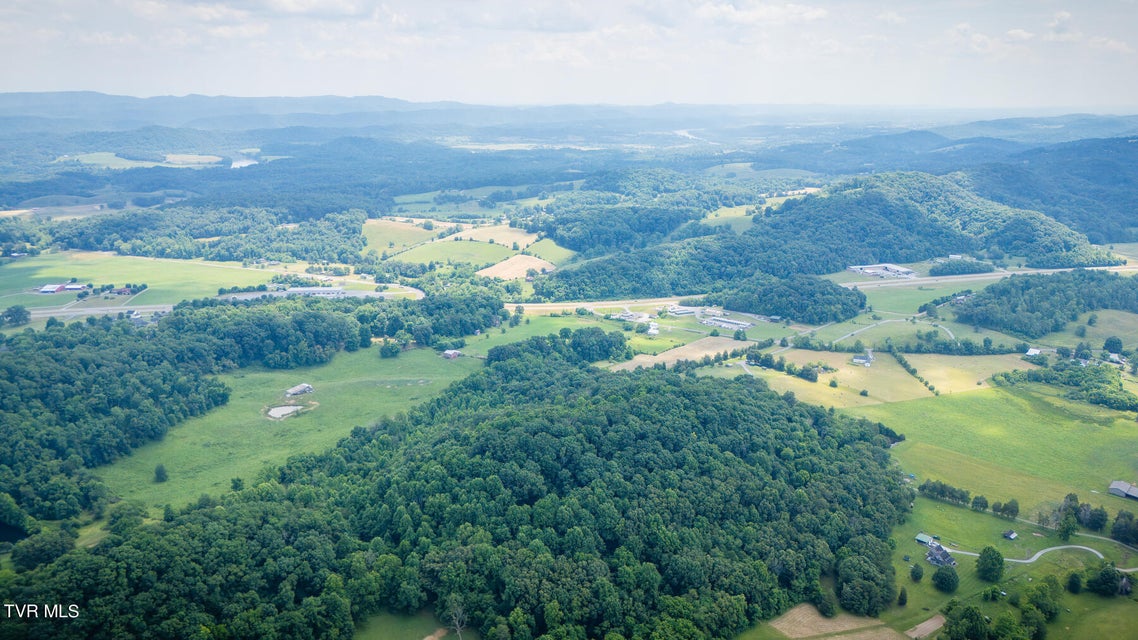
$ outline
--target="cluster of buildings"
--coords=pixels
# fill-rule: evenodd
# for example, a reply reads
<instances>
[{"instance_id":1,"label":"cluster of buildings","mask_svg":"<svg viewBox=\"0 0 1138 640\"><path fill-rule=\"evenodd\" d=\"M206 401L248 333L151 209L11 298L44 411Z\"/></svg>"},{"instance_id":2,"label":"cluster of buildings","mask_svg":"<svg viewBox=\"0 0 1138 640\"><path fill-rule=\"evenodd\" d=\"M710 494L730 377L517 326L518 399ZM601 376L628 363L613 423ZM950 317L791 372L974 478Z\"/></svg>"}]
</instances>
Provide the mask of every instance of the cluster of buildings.
<instances>
[{"instance_id":1,"label":"cluster of buildings","mask_svg":"<svg viewBox=\"0 0 1138 640\"><path fill-rule=\"evenodd\" d=\"M915 538L917 542L927 547L926 560L935 566L955 566L957 563L952 557L950 552L937 541L936 537L923 533L919 533Z\"/></svg>"},{"instance_id":2,"label":"cluster of buildings","mask_svg":"<svg viewBox=\"0 0 1138 640\"><path fill-rule=\"evenodd\" d=\"M731 330L744 330L753 326L753 323L722 317L712 317L701 320L701 324L709 326Z\"/></svg>"},{"instance_id":3,"label":"cluster of buildings","mask_svg":"<svg viewBox=\"0 0 1138 640\"><path fill-rule=\"evenodd\" d=\"M883 278L912 278L916 276L916 272L911 269L890 263L880 263L882 264L864 265L850 265L847 270L860 274Z\"/></svg>"},{"instance_id":4,"label":"cluster of buildings","mask_svg":"<svg viewBox=\"0 0 1138 640\"><path fill-rule=\"evenodd\" d=\"M38 290L39 293L44 294L51 294L75 291L81 291L87 288L86 284L74 283L68 283L64 284L48 284L41 286Z\"/></svg>"}]
</instances>

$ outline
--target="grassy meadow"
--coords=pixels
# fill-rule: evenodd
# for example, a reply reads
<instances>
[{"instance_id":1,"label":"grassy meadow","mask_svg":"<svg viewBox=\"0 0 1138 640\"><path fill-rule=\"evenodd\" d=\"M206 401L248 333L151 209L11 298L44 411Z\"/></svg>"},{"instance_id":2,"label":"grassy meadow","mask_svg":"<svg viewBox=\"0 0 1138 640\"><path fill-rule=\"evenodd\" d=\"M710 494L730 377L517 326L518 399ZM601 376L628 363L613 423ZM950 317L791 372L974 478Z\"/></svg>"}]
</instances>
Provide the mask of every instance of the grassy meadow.
<instances>
[{"instance_id":1,"label":"grassy meadow","mask_svg":"<svg viewBox=\"0 0 1138 640\"><path fill-rule=\"evenodd\" d=\"M908 438L893 449L893 454L907 472L916 474L919 480L935 478L986 496L991 501L1017 498L1024 516L1033 517L1036 510L1060 501L1069 492L1114 511L1127 506L1122 500L1105 494L1111 480L1138 477L1138 427L1132 415L1062 399L1043 387L982 388L977 391L848 409L850 413L886 423Z\"/></svg>"},{"instance_id":2,"label":"grassy meadow","mask_svg":"<svg viewBox=\"0 0 1138 640\"><path fill-rule=\"evenodd\" d=\"M365 222L362 233L367 242L367 247L381 253L385 251L390 254L394 252L403 251L418 244L432 240L438 232L425 229L415 222L387 219L370 219Z\"/></svg>"},{"instance_id":3,"label":"grassy meadow","mask_svg":"<svg viewBox=\"0 0 1138 640\"><path fill-rule=\"evenodd\" d=\"M576 254L576 252L556 244L553 240L546 238L533 243L528 247L527 251L533 255L548 261L556 265L560 266L571 260Z\"/></svg>"},{"instance_id":4,"label":"grassy meadow","mask_svg":"<svg viewBox=\"0 0 1138 640\"><path fill-rule=\"evenodd\" d=\"M217 494L229 490L230 478L241 477L250 483L265 465L280 464L293 454L323 451L350 433L352 427L372 425L379 417L400 412L439 394L447 385L479 368L480 361L469 357L446 361L431 349L410 350L393 359L380 359L376 348L338 354L329 365L292 370L248 368L220 377L232 390L229 404L173 428L163 440L136 449L132 455L95 471L115 494L144 504L153 511L165 504L182 505L205 493ZM316 392L295 398L296 404L310 405L310 410L277 422L263 414L268 407L294 403L284 401L283 390L302 382L312 383ZM162 463L169 472L169 482L154 483L154 468Z\"/></svg>"}]
</instances>

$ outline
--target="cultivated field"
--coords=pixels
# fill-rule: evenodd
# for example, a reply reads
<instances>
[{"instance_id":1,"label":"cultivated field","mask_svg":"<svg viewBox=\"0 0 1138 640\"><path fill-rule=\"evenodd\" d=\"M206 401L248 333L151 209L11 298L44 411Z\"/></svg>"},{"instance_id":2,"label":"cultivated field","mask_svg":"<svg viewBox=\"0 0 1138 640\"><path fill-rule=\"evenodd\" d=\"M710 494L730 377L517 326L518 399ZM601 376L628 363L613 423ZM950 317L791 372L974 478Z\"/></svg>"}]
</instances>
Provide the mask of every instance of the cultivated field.
<instances>
[{"instance_id":1,"label":"cultivated field","mask_svg":"<svg viewBox=\"0 0 1138 640\"><path fill-rule=\"evenodd\" d=\"M854 616L843 612L832 618L826 618L820 615L816 608L808 604L802 604L791 609L769 624L789 638L799 639L845 632L872 626L879 625L880 621L874 619Z\"/></svg>"},{"instance_id":2,"label":"cultivated field","mask_svg":"<svg viewBox=\"0 0 1138 640\"><path fill-rule=\"evenodd\" d=\"M216 495L229 490L230 478L241 477L250 485L264 466L280 464L292 455L325 450L350 433L352 427L372 425L379 417L394 414L439 394L446 385L478 369L480 361L469 357L446 361L431 349L410 350L393 359L380 359L376 347L352 353L339 353L329 365L292 370L273 370L250 368L220 377L233 390L228 405L174 427L163 440L137 449L131 456L96 470L114 493L143 504L154 512L166 504L179 506L205 493ZM284 403L283 390L302 382L312 383L315 391L302 397L303 402L319 403L313 409L277 422L266 417L266 408ZM161 484L153 482L154 468L160 463L168 469L170 481Z\"/></svg>"},{"instance_id":3,"label":"cultivated field","mask_svg":"<svg viewBox=\"0 0 1138 640\"><path fill-rule=\"evenodd\" d=\"M1020 354L1012 354L989 356L950 356L927 354L907 354L906 358L911 365L939 391L943 394L947 394L973 391L990 386L989 378L994 374L1015 369L1025 370L1038 368L1037 366L1023 360Z\"/></svg>"},{"instance_id":4,"label":"cultivated field","mask_svg":"<svg viewBox=\"0 0 1138 640\"><path fill-rule=\"evenodd\" d=\"M520 254L509 257L502 262L478 271L477 274L482 276L498 278L505 280L525 278L531 269L539 273L556 270L556 266L549 262L533 256Z\"/></svg>"},{"instance_id":5,"label":"cultivated field","mask_svg":"<svg viewBox=\"0 0 1138 640\"><path fill-rule=\"evenodd\" d=\"M419 245L405 252L398 254L398 260L408 262L465 263L477 265L485 265L499 262L517 253L501 245L470 241L446 239Z\"/></svg>"}]
</instances>

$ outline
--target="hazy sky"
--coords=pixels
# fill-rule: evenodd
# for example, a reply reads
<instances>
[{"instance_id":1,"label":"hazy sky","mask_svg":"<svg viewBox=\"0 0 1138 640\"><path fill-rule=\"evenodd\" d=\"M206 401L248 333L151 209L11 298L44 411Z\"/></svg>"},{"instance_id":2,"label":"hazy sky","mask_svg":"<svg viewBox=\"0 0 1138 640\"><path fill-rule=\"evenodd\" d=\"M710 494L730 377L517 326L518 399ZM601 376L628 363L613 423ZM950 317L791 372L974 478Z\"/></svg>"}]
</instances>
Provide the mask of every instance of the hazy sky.
<instances>
[{"instance_id":1,"label":"hazy sky","mask_svg":"<svg viewBox=\"0 0 1138 640\"><path fill-rule=\"evenodd\" d=\"M142 96L194 93L236 95L380 95L418 101L443 100L497 104L606 103L802 103L995 107L1069 107L1106 110L1138 106L1138 0L939 0L770 2L758 0L177 0L1 0L0 13L0 91L87 90Z\"/></svg>"}]
</instances>

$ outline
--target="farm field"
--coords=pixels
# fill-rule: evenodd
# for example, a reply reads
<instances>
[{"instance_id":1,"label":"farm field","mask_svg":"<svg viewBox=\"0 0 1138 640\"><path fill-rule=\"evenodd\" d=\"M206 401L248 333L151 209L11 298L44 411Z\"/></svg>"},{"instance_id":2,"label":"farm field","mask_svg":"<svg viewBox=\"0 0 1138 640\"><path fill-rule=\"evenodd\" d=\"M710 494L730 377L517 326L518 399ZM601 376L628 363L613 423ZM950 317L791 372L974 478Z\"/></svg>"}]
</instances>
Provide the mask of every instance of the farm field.
<instances>
[{"instance_id":1,"label":"farm field","mask_svg":"<svg viewBox=\"0 0 1138 640\"><path fill-rule=\"evenodd\" d=\"M918 307L937 298L955 293L967 289L978 291L992 281L970 282L964 281L939 284L924 283L909 285L872 286L860 286L859 290L867 296L867 306L878 312L891 312L905 314L916 314ZM895 281L876 280L869 284Z\"/></svg>"},{"instance_id":2,"label":"farm field","mask_svg":"<svg viewBox=\"0 0 1138 640\"><path fill-rule=\"evenodd\" d=\"M1034 514L1038 508L1060 501L1068 493L1076 493L1085 500L1100 502L1112 512L1125 507L1120 499L1104 494L1111 480L1138 477L1138 426L1131 415L1056 397L1043 387L993 388L887 404L849 408L850 413L886 423L907 437L891 451L907 472L916 474L919 480L933 478L989 497L990 501L1016 498L1021 506L1021 514Z\"/></svg>"},{"instance_id":3,"label":"farm field","mask_svg":"<svg viewBox=\"0 0 1138 640\"><path fill-rule=\"evenodd\" d=\"M950 356L930 354L905 354L906 360L942 394L961 393L989 387L991 383L989 379L994 374L1015 369L1025 370L1038 368L1037 366L1023 360L1020 354L1011 354L988 356Z\"/></svg>"},{"instance_id":4,"label":"farm field","mask_svg":"<svg viewBox=\"0 0 1138 640\"><path fill-rule=\"evenodd\" d=\"M632 370L638 367L648 368L661 363L670 366L681 360L698 360L707 355L713 356L718 353L746 347L748 343L727 337L705 337L662 352L655 356L644 354L636 356L630 361L619 363L609 368L613 370Z\"/></svg>"},{"instance_id":5,"label":"farm field","mask_svg":"<svg viewBox=\"0 0 1138 640\"><path fill-rule=\"evenodd\" d=\"M576 252L558 245L551 239L546 238L538 241L530 245L526 251L531 254L548 261L556 265L560 266L571 260L576 254Z\"/></svg>"},{"instance_id":6,"label":"farm field","mask_svg":"<svg viewBox=\"0 0 1138 640\"><path fill-rule=\"evenodd\" d=\"M502 245L471 241L462 241L449 238L419 245L398 255L398 260L406 262L416 262L420 263L439 262L468 263L478 265L484 265L497 263L517 253Z\"/></svg>"},{"instance_id":7,"label":"farm field","mask_svg":"<svg viewBox=\"0 0 1138 640\"><path fill-rule=\"evenodd\" d=\"M516 243L523 250L538 240L538 236L519 228L511 227L505 223L495 225L471 227L456 235L464 240L468 239L480 242L492 243L509 247Z\"/></svg>"},{"instance_id":8,"label":"farm field","mask_svg":"<svg viewBox=\"0 0 1138 640\"><path fill-rule=\"evenodd\" d=\"M517 254L501 262L478 271L477 274L482 276L499 278L505 280L526 278L530 268L540 273L556 270L556 266L549 262L530 255Z\"/></svg>"},{"instance_id":9,"label":"farm field","mask_svg":"<svg viewBox=\"0 0 1138 640\"><path fill-rule=\"evenodd\" d=\"M23 304L28 307L56 307L76 300L75 294L49 294L27 293L29 289L52 283L65 283L73 277L80 283L111 284L146 283L149 288L131 299L132 304L173 304L188 299L216 296L220 287L255 285L269 282L274 272L243 268L237 263L226 263L119 256L110 253L69 251L43 254L12 261L0 268L0 306ZM125 298L115 300L111 305L125 304Z\"/></svg>"},{"instance_id":10,"label":"farm field","mask_svg":"<svg viewBox=\"0 0 1138 640\"><path fill-rule=\"evenodd\" d=\"M423 228L414 222L388 219L369 219L364 224L362 232L367 242L367 247L381 253L385 251L389 253L405 250L417 244L429 241L435 237L437 231L428 230Z\"/></svg>"},{"instance_id":11,"label":"farm field","mask_svg":"<svg viewBox=\"0 0 1138 640\"><path fill-rule=\"evenodd\" d=\"M351 353L339 353L329 365L292 370L246 369L219 377L232 389L229 404L171 429L163 440L136 449L131 456L95 470L113 492L129 500L139 501L153 512L168 503L179 507L205 493L216 495L229 490L231 478L240 477L250 484L265 465L281 464L291 455L322 451L349 434L353 427L372 425L379 417L405 410L440 393L445 386L479 368L480 361L469 358L445 361L434 350L418 349L408 351L393 359L380 359L376 347ZM311 410L280 421L269 420L263 412L269 407L285 404L283 391L303 381L312 384L316 391L296 398L298 404L317 403ZM170 480L162 484L153 482L154 468L160 463L167 468Z\"/></svg>"}]
</instances>

